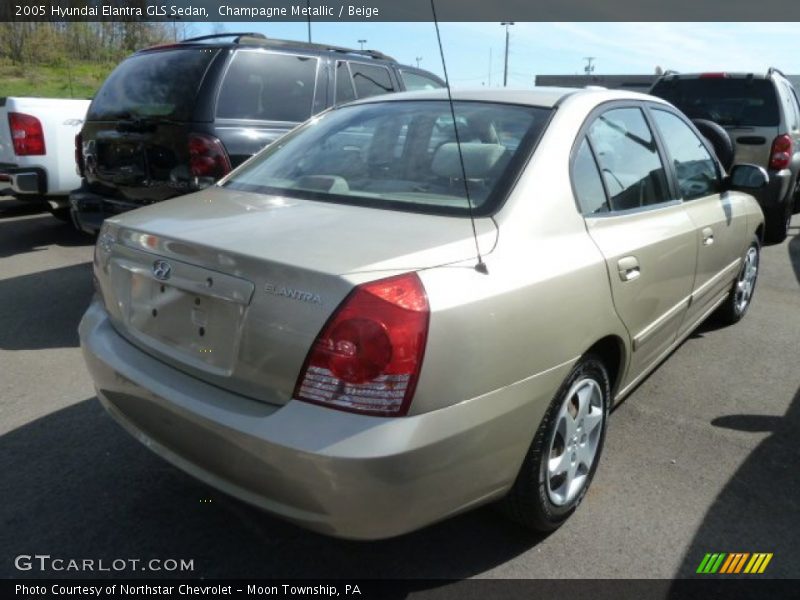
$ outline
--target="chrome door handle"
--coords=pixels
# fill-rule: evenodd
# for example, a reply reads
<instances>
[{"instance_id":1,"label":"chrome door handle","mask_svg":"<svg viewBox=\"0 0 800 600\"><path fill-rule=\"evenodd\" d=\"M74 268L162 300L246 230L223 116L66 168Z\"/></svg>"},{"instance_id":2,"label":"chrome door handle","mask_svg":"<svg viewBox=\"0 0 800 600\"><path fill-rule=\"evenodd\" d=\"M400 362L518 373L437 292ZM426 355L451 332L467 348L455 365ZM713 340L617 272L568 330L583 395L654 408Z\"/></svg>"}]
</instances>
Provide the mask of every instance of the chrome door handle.
<instances>
[{"instance_id":1,"label":"chrome door handle","mask_svg":"<svg viewBox=\"0 0 800 600\"><path fill-rule=\"evenodd\" d=\"M714 238L713 231L710 227L707 227L702 230L703 240L703 246L711 246L714 242Z\"/></svg>"},{"instance_id":2,"label":"chrome door handle","mask_svg":"<svg viewBox=\"0 0 800 600\"><path fill-rule=\"evenodd\" d=\"M618 269L619 275L622 281L627 282L637 279L641 275L639 263L637 258L633 256L630 256L619 259L618 264Z\"/></svg>"}]
</instances>

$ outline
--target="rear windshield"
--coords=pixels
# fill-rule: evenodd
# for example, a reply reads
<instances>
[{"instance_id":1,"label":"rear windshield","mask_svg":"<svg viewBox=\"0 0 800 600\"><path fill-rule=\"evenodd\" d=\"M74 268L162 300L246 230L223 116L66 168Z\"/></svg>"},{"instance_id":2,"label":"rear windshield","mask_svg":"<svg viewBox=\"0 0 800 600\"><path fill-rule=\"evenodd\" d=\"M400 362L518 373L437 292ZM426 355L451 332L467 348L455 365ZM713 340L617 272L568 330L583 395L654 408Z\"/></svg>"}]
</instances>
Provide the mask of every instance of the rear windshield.
<instances>
[{"instance_id":1,"label":"rear windshield","mask_svg":"<svg viewBox=\"0 0 800 600\"><path fill-rule=\"evenodd\" d=\"M224 185L232 189L383 208L467 216L469 210L451 110L447 101L394 101L347 106L313 119L265 150L233 175ZM491 214L502 200L544 128L551 111L545 108L477 102L455 102L454 108L470 199L477 215Z\"/></svg>"},{"instance_id":2,"label":"rear windshield","mask_svg":"<svg viewBox=\"0 0 800 600\"><path fill-rule=\"evenodd\" d=\"M708 119L724 126L777 126L780 120L775 89L770 81L762 79L728 78L682 79L660 80L654 87L651 93L672 103L692 119Z\"/></svg>"},{"instance_id":3,"label":"rear windshield","mask_svg":"<svg viewBox=\"0 0 800 600\"><path fill-rule=\"evenodd\" d=\"M122 62L106 80L92 102L87 116L87 120L107 120L149 117L159 117L180 121L187 121L191 119L197 93L208 65L217 53L217 49L203 49L194 48L157 51L134 55Z\"/></svg>"}]
</instances>

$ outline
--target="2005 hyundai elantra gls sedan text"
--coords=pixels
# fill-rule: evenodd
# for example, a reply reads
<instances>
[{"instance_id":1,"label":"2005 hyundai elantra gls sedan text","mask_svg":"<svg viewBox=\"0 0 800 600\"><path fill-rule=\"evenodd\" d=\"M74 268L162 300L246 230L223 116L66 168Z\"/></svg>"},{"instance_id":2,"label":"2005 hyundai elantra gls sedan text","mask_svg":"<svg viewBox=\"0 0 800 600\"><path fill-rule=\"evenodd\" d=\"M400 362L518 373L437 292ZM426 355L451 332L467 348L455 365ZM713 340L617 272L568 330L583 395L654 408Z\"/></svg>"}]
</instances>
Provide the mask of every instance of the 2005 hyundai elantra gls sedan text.
<instances>
[{"instance_id":1,"label":"2005 hyundai elantra gls sedan text","mask_svg":"<svg viewBox=\"0 0 800 600\"><path fill-rule=\"evenodd\" d=\"M747 190L767 183L761 168L740 164L724 174L709 144L683 115L659 99L627 92L541 88L533 91L487 90L455 93L452 108L445 92L423 92L370 99L327 112L286 135L209 189L107 220L96 244L94 263L97 293L80 326L82 348L102 404L120 424L153 451L204 482L301 525L334 536L369 540L402 534L475 506L498 500L512 518L538 531L556 529L580 504L597 469L611 408L713 311L729 323L741 319L750 304L758 271L763 214Z\"/></svg>"}]
</instances>

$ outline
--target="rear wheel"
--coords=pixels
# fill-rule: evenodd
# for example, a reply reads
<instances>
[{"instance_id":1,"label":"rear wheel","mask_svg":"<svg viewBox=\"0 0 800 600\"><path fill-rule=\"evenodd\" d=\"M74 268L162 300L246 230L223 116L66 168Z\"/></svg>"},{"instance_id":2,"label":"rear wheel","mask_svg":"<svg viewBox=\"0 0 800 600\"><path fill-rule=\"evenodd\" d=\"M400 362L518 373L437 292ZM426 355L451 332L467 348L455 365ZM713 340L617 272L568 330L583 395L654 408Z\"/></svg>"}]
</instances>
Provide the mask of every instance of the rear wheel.
<instances>
[{"instance_id":1,"label":"rear wheel","mask_svg":"<svg viewBox=\"0 0 800 600\"><path fill-rule=\"evenodd\" d=\"M610 401L610 383L607 370L599 358L590 354L581 359L564 382L543 417L513 487L501 505L508 516L526 527L543 532L555 530L573 513L585 495L598 465L604 441Z\"/></svg>"},{"instance_id":2,"label":"rear wheel","mask_svg":"<svg viewBox=\"0 0 800 600\"><path fill-rule=\"evenodd\" d=\"M739 274L733 284L730 294L718 311L718 318L724 324L734 324L743 318L749 308L754 293L758 275L760 256L760 246L758 238L754 236L753 240L745 253L742 266Z\"/></svg>"}]
</instances>

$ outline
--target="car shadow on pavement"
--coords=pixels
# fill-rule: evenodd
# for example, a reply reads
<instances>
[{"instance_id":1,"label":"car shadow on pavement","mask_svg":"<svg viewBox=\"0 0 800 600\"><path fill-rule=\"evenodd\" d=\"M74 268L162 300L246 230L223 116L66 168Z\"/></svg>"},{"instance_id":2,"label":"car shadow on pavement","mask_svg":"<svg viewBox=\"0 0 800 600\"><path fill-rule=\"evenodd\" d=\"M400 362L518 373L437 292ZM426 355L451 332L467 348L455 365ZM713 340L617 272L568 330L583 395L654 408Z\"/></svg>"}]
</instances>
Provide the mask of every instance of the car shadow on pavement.
<instances>
[{"instance_id":1,"label":"car shadow on pavement","mask_svg":"<svg viewBox=\"0 0 800 600\"><path fill-rule=\"evenodd\" d=\"M93 292L91 263L84 263L0 280L0 304L3 308L0 312L0 350L31 350L48 348L77 347L79 343L77 329L80 319L90 302Z\"/></svg>"},{"instance_id":2,"label":"car shadow on pavement","mask_svg":"<svg viewBox=\"0 0 800 600\"><path fill-rule=\"evenodd\" d=\"M765 577L800 578L800 503L800 478L797 473L800 462L800 450L797 444L797 432L800 428L800 389L799 387L785 415L738 414L719 417L710 422L714 427L748 433L767 432L771 433L747 457L713 502L694 537L675 576L679 578L697 577L696 572L706 553L775 553L765 573ZM670 597L685 598L686 585L676 581ZM714 469L715 456L707 456L705 463L707 469Z\"/></svg>"},{"instance_id":3,"label":"car shadow on pavement","mask_svg":"<svg viewBox=\"0 0 800 600\"><path fill-rule=\"evenodd\" d=\"M92 237L78 232L73 225L56 219L47 212L43 213L24 206L19 208L22 212L18 214L15 209L4 207L5 201L0 203L0 259L27 252L41 250L48 246L53 245L65 247L86 246L91 246L94 242ZM28 218L10 220L11 217L18 217L25 215L32 215Z\"/></svg>"},{"instance_id":4,"label":"car shadow on pavement","mask_svg":"<svg viewBox=\"0 0 800 600\"><path fill-rule=\"evenodd\" d=\"M91 577L91 573L17 572L14 567L13 556L38 553L67 558L132 558L193 559L194 572L156 574L160 577L345 578L459 579L480 574L529 550L541 539L510 523L490 507L475 510L405 536L378 542L349 542L314 534L282 521L201 484L148 451L116 425L93 397L38 419L0 436L0 488L6 490L6 501L0 504L0 520L3 530L0 567L0 577ZM113 574L128 577L147 577L155 574L135 572ZM419 588L437 587L438 582L419 582Z\"/></svg>"}]
</instances>

